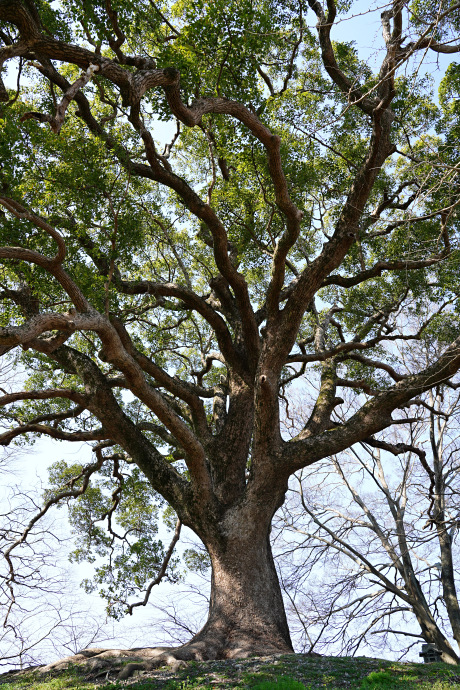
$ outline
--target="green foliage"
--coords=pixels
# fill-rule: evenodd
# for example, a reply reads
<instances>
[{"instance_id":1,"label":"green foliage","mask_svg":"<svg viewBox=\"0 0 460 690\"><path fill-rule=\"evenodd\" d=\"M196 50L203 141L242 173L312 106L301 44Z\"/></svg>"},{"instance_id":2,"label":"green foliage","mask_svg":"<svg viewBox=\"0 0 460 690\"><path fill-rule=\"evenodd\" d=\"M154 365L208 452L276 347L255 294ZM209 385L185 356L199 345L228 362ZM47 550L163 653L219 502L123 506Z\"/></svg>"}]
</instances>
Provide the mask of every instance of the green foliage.
<instances>
[{"instance_id":1,"label":"green foliage","mask_svg":"<svg viewBox=\"0 0 460 690\"><path fill-rule=\"evenodd\" d=\"M360 686L361 690L402 690L408 687L407 682L416 678L407 677L402 679L395 678L394 674L390 671L379 671L375 672L371 672L362 682Z\"/></svg>"},{"instance_id":2,"label":"green foliage","mask_svg":"<svg viewBox=\"0 0 460 690\"><path fill-rule=\"evenodd\" d=\"M87 592L98 591L101 597L107 601L107 613L118 620L124 615L129 600L140 594L159 572L165 557L165 548L161 540L157 540L159 509L163 502L152 490L139 468L115 461L113 472L104 467L101 477L91 480L84 493L76 498L67 500L69 519L75 537L76 547L70 556L72 562L86 561L95 565L93 577L84 580L82 585ZM68 465L63 460L51 465L49 472L50 488L45 491L45 499L48 500L66 488L79 489L84 482L82 465ZM179 578L177 571L178 559L174 558L169 564L168 578L172 583Z\"/></svg>"},{"instance_id":3,"label":"green foliage","mask_svg":"<svg viewBox=\"0 0 460 690\"><path fill-rule=\"evenodd\" d=\"M77 99L71 101L58 137L45 121L26 116L32 112L53 116L65 85L81 75L77 63L55 60L60 79L51 78L28 56L20 61L27 83L0 108L0 186L5 195L33 211L58 231L66 245L65 270L94 308L114 325L123 323L139 361L146 357L154 366L143 371L146 388L141 395L106 351L94 329L68 331L64 345L98 367L128 423L137 427L168 469L173 465L181 481L190 481L187 452L172 432L166 415L155 414L144 392L150 388L191 435L198 435L202 421L164 379L198 389L209 432L201 447L215 452L220 444L212 399L219 386L229 404L230 375L218 336L202 313L211 306L233 340L238 360L245 361L243 328L235 313L237 300L214 253L211 232L198 212L207 201L224 229L231 263L246 282L252 310L263 309L273 272L272 257L287 228L265 146L238 119L208 112L196 128L180 124L172 114L163 88L149 87L139 106L140 130L125 91L97 72L81 91L94 120L86 119ZM283 170L291 200L302 216L300 235L286 258L285 289L328 248L373 138L372 119L353 105L325 70L314 24L316 20L305 3L292 0L95 0L36 1L43 32L114 61L131 76L143 76L139 60L180 71L180 95L185 105L209 97L224 97L241 103L279 138ZM291 354L312 358L311 377L316 380L321 366L315 351L315 333L333 304L338 308L324 338L328 350L361 340L371 363L340 356L337 371L355 404L360 404L363 385L384 392L395 382L387 372L398 358L385 341L414 330L416 321L426 320L419 337L430 347L452 341L459 333L458 169L460 67L453 62L440 83L438 104L433 94L433 80L421 69L396 74L391 142L397 149L385 162L364 203L360 219L346 229L355 239L305 310ZM152 490L142 452L135 458L113 443L113 456L90 477L85 494L64 498L75 539L74 560L93 563L96 579L85 588L98 589L117 618L159 572L167 549L158 536L160 520L172 532L179 512ZM30 443L43 434L69 440L107 439L94 405L88 403L83 411L70 399L87 394L88 386L74 368L57 362L53 351L25 344L15 355L26 391L65 390L71 396L21 400L1 408L0 419L6 431L19 430L11 443ZM69 314L74 304L56 277L32 261L5 260L0 270L0 327L20 327L37 314ZM0 244L54 257L57 241L26 218L0 212ZM374 99L381 75L360 52L359 41L340 40L333 26L335 60L350 81ZM83 488L87 467L60 461L52 466L45 500ZM436 20L439 5L431 0L413 0L407 35ZM459 27L459 10L435 26L435 40L447 40ZM181 565L201 573L210 568L207 555L188 549ZM157 285L174 285L196 295L200 308L177 295L161 296ZM169 173L171 185L160 185L149 164L149 154ZM281 403L291 377L299 375L299 360L282 369ZM341 21L353 12L351 0L337 3ZM195 199L189 204L176 190L182 183ZM8 43L11 26L2 21L0 39ZM176 581L180 569L173 558L168 577ZM58 331L51 329L39 337L53 339ZM259 321L261 342L265 329L263 313ZM145 132L152 134L149 150Z\"/></svg>"},{"instance_id":4,"label":"green foliage","mask_svg":"<svg viewBox=\"0 0 460 690\"><path fill-rule=\"evenodd\" d=\"M209 555L205 552L199 552L194 549L185 549L183 556L185 564L188 569L193 572L197 572L203 574L207 572L211 566Z\"/></svg>"}]
</instances>

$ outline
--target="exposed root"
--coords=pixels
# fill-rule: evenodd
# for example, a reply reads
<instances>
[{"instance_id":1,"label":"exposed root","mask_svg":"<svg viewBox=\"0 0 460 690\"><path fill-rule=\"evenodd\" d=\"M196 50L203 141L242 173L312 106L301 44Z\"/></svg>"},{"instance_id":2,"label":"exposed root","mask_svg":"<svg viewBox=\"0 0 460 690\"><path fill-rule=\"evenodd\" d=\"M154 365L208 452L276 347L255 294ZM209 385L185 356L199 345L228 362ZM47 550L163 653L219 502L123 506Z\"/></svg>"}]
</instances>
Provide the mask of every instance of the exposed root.
<instances>
[{"instance_id":1,"label":"exposed root","mask_svg":"<svg viewBox=\"0 0 460 690\"><path fill-rule=\"evenodd\" d=\"M137 670L149 671L162 666L171 666L173 671L176 672L186 665L186 661L200 658L191 652L180 652L182 648L176 649L161 647L155 648L136 648L124 650L114 649L86 649L76 654L38 668L38 673L45 674L63 671L72 666L76 666L91 676L96 677L108 672L117 673L117 680L123 680L129 678Z\"/></svg>"},{"instance_id":2,"label":"exposed root","mask_svg":"<svg viewBox=\"0 0 460 690\"><path fill-rule=\"evenodd\" d=\"M256 648L229 640L223 649L216 639L212 641L196 639L177 648L161 647L134 648L125 650L100 648L86 649L75 655L64 658L46 665L34 668L39 674L58 673L72 667L77 667L89 678L95 679L108 674L116 675L116 680L125 680L129 678L137 671L150 671L163 666L170 666L173 674L187 666L187 661L205 661L217 659L232 659L273 654L273 650L268 648L263 651L258 644Z\"/></svg>"}]
</instances>

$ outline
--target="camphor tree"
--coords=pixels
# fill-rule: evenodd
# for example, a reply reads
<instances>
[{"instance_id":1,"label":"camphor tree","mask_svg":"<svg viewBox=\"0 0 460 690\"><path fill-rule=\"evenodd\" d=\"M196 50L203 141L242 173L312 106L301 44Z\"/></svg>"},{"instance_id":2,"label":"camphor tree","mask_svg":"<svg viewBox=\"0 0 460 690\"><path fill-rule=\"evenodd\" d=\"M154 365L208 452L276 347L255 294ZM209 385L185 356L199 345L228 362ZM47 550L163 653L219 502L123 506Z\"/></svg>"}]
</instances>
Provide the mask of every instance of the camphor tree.
<instances>
[{"instance_id":1,"label":"camphor tree","mask_svg":"<svg viewBox=\"0 0 460 690\"><path fill-rule=\"evenodd\" d=\"M2 354L16 357L21 384L2 395L5 445L42 437L94 443L95 461L85 466L54 464L47 504L67 501L80 541L76 557L108 557L97 574L115 615L139 602L139 591L160 578L172 559L155 537L156 511L165 501L170 521L190 527L205 545L213 568L208 621L189 643L172 652L176 658L223 658L293 650L269 539L271 522L294 472L390 428L415 397L452 376L460 366L457 292L458 116L459 66L451 64L442 79L439 106L422 61L458 51L459 5L449 2L393 2L381 12L380 65L374 71L351 42L333 42L335 27L353 11L349 3L263 0L227 2L99 0L95 2L0 0L1 61L18 66L18 90L3 88L1 158ZM450 344L431 363L401 374L393 350L394 342L419 339L406 316L432 303L433 315L424 328L450 327ZM319 391L303 429L289 441L280 432L280 406L289 402L289 385L309 373L319 378ZM8 585L14 590L16 546L7 548ZM363 402L358 409L346 408L339 393L346 388ZM169 144L158 145L165 122L172 124Z\"/></svg>"}]
</instances>

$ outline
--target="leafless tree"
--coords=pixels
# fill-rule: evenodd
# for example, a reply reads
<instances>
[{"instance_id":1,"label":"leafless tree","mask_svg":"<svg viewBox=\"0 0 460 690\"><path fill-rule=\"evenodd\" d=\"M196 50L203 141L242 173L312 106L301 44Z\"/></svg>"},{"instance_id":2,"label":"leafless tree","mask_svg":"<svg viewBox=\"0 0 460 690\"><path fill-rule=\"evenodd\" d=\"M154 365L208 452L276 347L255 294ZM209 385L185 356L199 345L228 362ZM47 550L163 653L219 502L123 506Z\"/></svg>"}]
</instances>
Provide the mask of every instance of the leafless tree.
<instances>
[{"instance_id":1,"label":"leafless tree","mask_svg":"<svg viewBox=\"0 0 460 690\"><path fill-rule=\"evenodd\" d=\"M355 654L362 648L399 650L402 657L418 640L433 643L441 651L444 662L458 663L458 653L452 645L460 645L459 604L457 593L460 559L456 538L460 522L460 397L457 388L444 385L419 400L415 419L397 434L372 437L343 453L297 475L288 500L280 513L276 541L284 588L305 650L322 649L331 645L347 654Z\"/></svg>"}]
</instances>

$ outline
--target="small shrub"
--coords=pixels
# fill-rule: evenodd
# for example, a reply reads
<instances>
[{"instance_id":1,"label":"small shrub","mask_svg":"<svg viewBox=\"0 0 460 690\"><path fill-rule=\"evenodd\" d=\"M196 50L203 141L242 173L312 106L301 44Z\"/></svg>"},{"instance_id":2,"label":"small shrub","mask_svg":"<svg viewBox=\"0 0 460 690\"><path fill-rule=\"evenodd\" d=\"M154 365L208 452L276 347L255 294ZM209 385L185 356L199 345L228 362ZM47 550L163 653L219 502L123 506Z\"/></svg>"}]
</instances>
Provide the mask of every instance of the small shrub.
<instances>
[{"instance_id":1,"label":"small shrub","mask_svg":"<svg viewBox=\"0 0 460 690\"><path fill-rule=\"evenodd\" d=\"M402 689L407 686L400 683L390 671L379 671L377 672L372 672L365 678L363 680L361 684L361 690L395 690Z\"/></svg>"}]
</instances>

